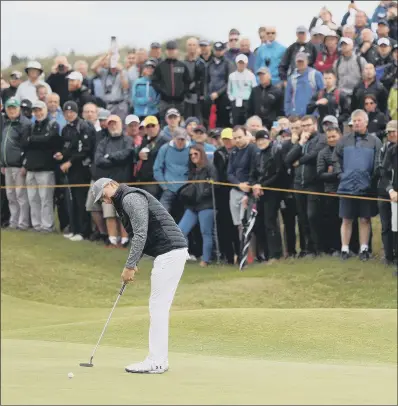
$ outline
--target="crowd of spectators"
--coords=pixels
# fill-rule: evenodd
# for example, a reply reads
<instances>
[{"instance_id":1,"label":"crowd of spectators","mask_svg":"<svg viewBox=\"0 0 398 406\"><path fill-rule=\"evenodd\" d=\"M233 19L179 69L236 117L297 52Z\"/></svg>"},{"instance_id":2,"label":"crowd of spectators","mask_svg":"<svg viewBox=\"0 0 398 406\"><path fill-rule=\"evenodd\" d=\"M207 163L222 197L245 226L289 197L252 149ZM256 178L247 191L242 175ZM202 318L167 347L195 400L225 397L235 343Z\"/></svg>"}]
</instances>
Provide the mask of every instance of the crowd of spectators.
<instances>
[{"instance_id":1,"label":"crowd of spectators","mask_svg":"<svg viewBox=\"0 0 398 406\"><path fill-rule=\"evenodd\" d=\"M156 197L173 215L189 242L191 260L201 259L200 265L207 266L215 257L216 245L223 261L232 265L239 260L244 212L254 201L258 211L251 248L254 257L269 264L287 257L334 255L346 259L355 254L366 262L372 253L372 218L380 215L385 262L393 265L397 260L397 93L398 89L397 2L381 1L371 17L351 3L340 25L335 23L331 11L324 6L308 27L301 25L296 28L297 40L287 48L277 41L277 29L271 25L258 28L260 44L255 50L236 28L229 30L228 42L191 38L186 41L185 58L180 58L176 41L167 41L164 56L159 42L152 42L149 49L129 50L123 64L115 60L111 51L89 65L83 59L71 65L65 56L56 56L51 72L44 72L40 62L31 61L26 64L26 81L20 71L13 71L8 78L2 78L2 98L0 166L2 175L1 216L2 227L48 233L55 231L55 207L63 236L71 241L101 241L109 247L128 246L129 238L111 205L94 203L89 184L101 177L109 177L118 182L150 182L140 186ZM209 183L183 183L188 180L205 181L211 179L231 185L214 187ZM353 197L333 197L335 193ZM296 244L296 225L299 239Z\"/></svg>"}]
</instances>

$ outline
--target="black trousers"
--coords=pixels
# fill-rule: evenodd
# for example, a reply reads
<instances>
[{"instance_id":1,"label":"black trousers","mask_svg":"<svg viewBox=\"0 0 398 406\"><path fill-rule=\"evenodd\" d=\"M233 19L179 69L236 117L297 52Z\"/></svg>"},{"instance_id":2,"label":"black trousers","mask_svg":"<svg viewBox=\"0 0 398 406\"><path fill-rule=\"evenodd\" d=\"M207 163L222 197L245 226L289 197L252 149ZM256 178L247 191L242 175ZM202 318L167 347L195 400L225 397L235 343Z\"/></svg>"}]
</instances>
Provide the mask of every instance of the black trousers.
<instances>
[{"instance_id":1,"label":"black trousers","mask_svg":"<svg viewBox=\"0 0 398 406\"><path fill-rule=\"evenodd\" d=\"M384 251L385 259L391 262L394 258L394 241L392 229L392 222L391 224L392 217L391 204L390 202L378 201L378 206L381 222L381 228L382 226L381 234Z\"/></svg>"},{"instance_id":2,"label":"black trousers","mask_svg":"<svg viewBox=\"0 0 398 406\"><path fill-rule=\"evenodd\" d=\"M339 198L322 196L321 199L321 222L322 230L324 230L323 237L323 248L322 248L324 252L330 254L336 251L340 251L341 247L341 220L339 216Z\"/></svg>"},{"instance_id":3,"label":"black trousers","mask_svg":"<svg viewBox=\"0 0 398 406\"><path fill-rule=\"evenodd\" d=\"M140 185L139 188L146 191L159 200L162 193L162 190L160 186L156 184L150 184L148 185Z\"/></svg>"},{"instance_id":4,"label":"black trousers","mask_svg":"<svg viewBox=\"0 0 398 406\"><path fill-rule=\"evenodd\" d=\"M66 195L67 191L63 188L57 187L54 191L54 205L56 206L60 228L62 232L69 224L69 218L68 205L66 199ZM66 184L65 177L58 167L55 172L56 185L62 185Z\"/></svg>"},{"instance_id":5,"label":"black trousers","mask_svg":"<svg viewBox=\"0 0 398 406\"><path fill-rule=\"evenodd\" d=\"M299 220L303 228L305 243L305 252L314 253L320 252L322 245L320 235L320 197L315 195L311 195L296 193L295 197L296 199Z\"/></svg>"},{"instance_id":6,"label":"black trousers","mask_svg":"<svg viewBox=\"0 0 398 406\"><path fill-rule=\"evenodd\" d=\"M256 238L256 253L258 258L262 252L264 257L267 261L269 258L269 253L265 223L265 208L264 203L265 201L264 196L261 196L256 205L257 211L257 215L253 229L253 233L255 234Z\"/></svg>"},{"instance_id":7,"label":"black trousers","mask_svg":"<svg viewBox=\"0 0 398 406\"><path fill-rule=\"evenodd\" d=\"M228 97L226 93L225 93L215 100L215 102L217 109L216 116L217 114L216 126L220 128L223 128L230 127L231 123L230 118L230 102Z\"/></svg>"},{"instance_id":8,"label":"black trousers","mask_svg":"<svg viewBox=\"0 0 398 406\"><path fill-rule=\"evenodd\" d=\"M5 226L8 225L10 217L10 213L9 208L8 201L6 193L6 189L1 189L0 200L1 223L1 226ZM1 172L1 177L0 182L1 186L5 186L5 177Z\"/></svg>"},{"instance_id":9,"label":"black trousers","mask_svg":"<svg viewBox=\"0 0 398 406\"><path fill-rule=\"evenodd\" d=\"M264 200L264 221L268 251L268 255L269 259L280 259L283 253L281 236L280 231L278 220L278 212L280 207L281 197L281 193L273 191L265 191L263 196Z\"/></svg>"},{"instance_id":10,"label":"black trousers","mask_svg":"<svg viewBox=\"0 0 398 406\"><path fill-rule=\"evenodd\" d=\"M286 244L287 252L289 256L293 256L297 254L296 249L296 218L297 212L296 201L294 195L290 193L283 193L283 203L281 206L281 212L284 224L284 228ZM303 251L305 244L304 233L300 227L299 228L300 246Z\"/></svg>"},{"instance_id":11,"label":"black trousers","mask_svg":"<svg viewBox=\"0 0 398 406\"><path fill-rule=\"evenodd\" d=\"M212 102L213 101L205 99L207 100L203 100L199 101L199 109L201 118L205 127L208 128L209 124L209 120L212 103Z\"/></svg>"},{"instance_id":12,"label":"black trousers","mask_svg":"<svg viewBox=\"0 0 398 406\"><path fill-rule=\"evenodd\" d=\"M193 104L193 103L184 102L184 110L183 115L184 113L184 118L186 119L189 117L196 117L200 119L200 111L199 104L197 103Z\"/></svg>"},{"instance_id":13,"label":"black trousers","mask_svg":"<svg viewBox=\"0 0 398 406\"><path fill-rule=\"evenodd\" d=\"M91 219L89 214L86 210L85 205L89 188L85 187L76 187L74 188L67 188L66 198L67 202L69 216L70 222L70 229L71 233L75 234L79 234L86 238L90 237L91 231ZM72 196L72 199L69 197Z\"/></svg>"},{"instance_id":14,"label":"black trousers","mask_svg":"<svg viewBox=\"0 0 398 406\"><path fill-rule=\"evenodd\" d=\"M237 107L233 104L231 108L232 112L232 125L234 126L239 125L243 125L246 123L247 115L247 107L248 103L247 101L243 101L243 105L241 107ZM235 102L232 103L235 104Z\"/></svg>"}]
</instances>

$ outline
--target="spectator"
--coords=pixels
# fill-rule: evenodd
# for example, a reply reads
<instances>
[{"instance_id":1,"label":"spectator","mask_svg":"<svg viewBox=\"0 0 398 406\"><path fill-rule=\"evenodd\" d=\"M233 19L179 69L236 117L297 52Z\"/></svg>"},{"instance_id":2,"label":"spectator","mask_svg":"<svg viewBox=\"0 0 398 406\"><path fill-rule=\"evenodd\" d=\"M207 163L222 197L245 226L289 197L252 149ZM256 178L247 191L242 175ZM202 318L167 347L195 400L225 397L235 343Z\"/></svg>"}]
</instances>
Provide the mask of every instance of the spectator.
<instances>
[{"instance_id":1,"label":"spectator","mask_svg":"<svg viewBox=\"0 0 398 406\"><path fill-rule=\"evenodd\" d=\"M229 75L227 93L232 106L232 125L242 125L245 123L248 111L248 101L253 88L257 86L255 75L247 68L248 62L247 55L239 54L236 59L237 70L233 72Z\"/></svg>"},{"instance_id":2,"label":"spectator","mask_svg":"<svg viewBox=\"0 0 398 406\"><path fill-rule=\"evenodd\" d=\"M165 120L165 114L167 110L173 107L180 111L184 111L184 107L183 102L185 97L188 92L191 80L189 72L184 62L177 60L178 54L177 43L174 41L169 41L166 45L166 59L158 64L155 69L152 79L152 85L155 90L160 96L160 102L159 107L161 121Z\"/></svg>"},{"instance_id":3,"label":"spectator","mask_svg":"<svg viewBox=\"0 0 398 406\"><path fill-rule=\"evenodd\" d=\"M57 56L54 60L54 64L51 69L51 73L47 79L47 84L51 87L52 91L58 94L60 98L60 103L63 105L68 99L68 93L69 95L68 86L68 81L67 77L72 71L70 64L69 64L66 56Z\"/></svg>"},{"instance_id":4,"label":"spectator","mask_svg":"<svg viewBox=\"0 0 398 406\"><path fill-rule=\"evenodd\" d=\"M126 56L124 66L125 73L124 73L129 83L129 90L131 91L133 87L136 80L140 77L136 63L136 55L135 50L129 50ZM154 66L156 65L154 62Z\"/></svg>"},{"instance_id":5,"label":"spectator","mask_svg":"<svg viewBox=\"0 0 398 406\"><path fill-rule=\"evenodd\" d=\"M66 124L66 121L61 108L60 107L60 100L59 95L55 93L51 93L51 94L47 96L46 100L48 112L48 116L50 120L55 120L58 124L59 131L59 135L61 135L62 130Z\"/></svg>"},{"instance_id":6,"label":"spectator","mask_svg":"<svg viewBox=\"0 0 398 406\"><path fill-rule=\"evenodd\" d=\"M170 139L160 134L160 128L158 120L155 116L148 116L145 120L146 136L144 137L138 153L139 160L137 165L136 180L139 182L155 182L154 173L154 164L160 148L165 144L169 142ZM150 193L159 200L163 188L156 184L150 184L148 185L139 185L142 189Z\"/></svg>"},{"instance_id":7,"label":"spectator","mask_svg":"<svg viewBox=\"0 0 398 406\"><path fill-rule=\"evenodd\" d=\"M140 120L138 116L136 115L128 115L125 120L125 135L129 137L131 139L134 150L135 149L140 147L142 143L143 138L141 136L139 132Z\"/></svg>"},{"instance_id":8,"label":"spectator","mask_svg":"<svg viewBox=\"0 0 398 406\"><path fill-rule=\"evenodd\" d=\"M161 46L159 42L153 42L152 44L151 42L150 49L149 58L155 61L156 63L157 64L161 62L162 60L162 51Z\"/></svg>"},{"instance_id":9,"label":"spectator","mask_svg":"<svg viewBox=\"0 0 398 406\"><path fill-rule=\"evenodd\" d=\"M39 100L34 102L32 107L35 121L30 132L26 132L22 141L22 146L24 158L23 166L27 172L26 177L26 185L30 186L27 190L28 199L30 207L30 216L33 230L40 232L54 232L54 188L50 187L55 184L55 170L56 162L53 156L59 150L62 145L62 140L59 136L59 127L56 121L49 118L46 104Z\"/></svg>"},{"instance_id":10,"label":"spectator","mask_svg":"<svg viewBox=\"0 0 398 406\"><path fill-rule=\"evenodd\" d=\"M256 60L255 54L251 51L251 47L250 40L247 38L242 38L240 42L240 51L238 55L242 54L246 56L248 59L248 66L247 66L250 71L254 73L255 71L255 58Z\"/></svg>"},{"instance_id":11,"label":"spectator","mask_svg":"<svg viewBox=\"0 0 398 406\"><path fill-rule=\"evenodd\" d=\"M376 77L379 81L383 77L384 71L388 64L393 62L392 52L392 48L389 39L385 38L378 39L377 56L375 61L376 73Z\"/></svg>"},{"instance_id":12,"label":"spectator","mask_svg":"<svg viewBox=\"0 0 398 406\"><path fill-rule=\"evenodd\" d=\"M324 38L324 46L322 50L318 53L314 67L319 71L323 73L328 70L332 69L334 63L338 58L338 35L333 31L329 31Z\"/></svg>"},{"instance_id":13,"label":"spectator","mask_svg":"<svg viewBox=\"0 0 398 406\"><path fill-rule=\"evenodd\" d=\"M28 63L25 69L28 79L19 85L15 95L16 99L21 102L23 100L27 99L32 103L37 100L37 96L36 89L37 85L44 84L48 89L48 93L51 93L51 88L44 82L39 78L43 72L42 67L40 63L36 61L32 61Z\"/></svg>"},{"instance_id":14,"label":"spectator","mask_svg":"<svg viewBox=\"0 0 398 406\"><path fill-rule=\"evenodd\" d=\"M398 33L397 35L398 29L397 8L397 3L395 2L391 2L388 9L387 14L387 20L389 25L390 31L390 35L396 42L398 39Z\"/></svg>"},{"instance_id":15,"label":"spectator","mask_svg":"<svg viewBox=\"0 0 398 406\"><path fill-rule=\"evenodd\" d=\"M154 62L150 60L147 60L144 65L142 76L135 81L132 88L132 103L134 107L134 113L139 116L141 121L148 115L153 115L157 116L159 113L158 105L160 99L158 94L155 90L152 85L152 76L154 72L156 66Z\"/></svg>"},{"instance_id":16,"label":"spectator","mask_svg":"<svg viewBox=\"0 0 398 406\"><path fill-rule=\"evenodd\" d=\"M321 25L316 27L312 28L311 33L311 43L315 46L317 53L322 52L324 49L324 41L326 36L330 33L334 33L335 32L331 30L325 25Z\"/></svg>"},{"instance_id":17,"label":"spectator","mask_svg":"<svg viewBox=\"0 0 398 406\"><path fill-rule=\"evenodd\" d=\"M88 63L83 60L79 60L75 62L73 66L73 70L82 74L83 78L83 80L82 84L88 88L89 90L90 88L91 93L96 96L95 91L94 93L93 79L88 76Z\"/></svg>"},{"instance_id":18,"label":"spectator","mask_svg":"<svg viewBox=\"0 0 398 406\"><path fill-rule=\"evenodd\" d=\"M217 118L216 126L224 128L229 126L230 122L230 104L227 93L228 80L230 75L235 69L233 64L228 59L224 57L225 45L221 42L216 42L213 47L214 51L214 56L211 60L208 66L208 76L209 80L208 87L208 91L211 103L216 104Z\"/></svg>"},{"instance_id":19,"label":"spectator","mask_svg":"<svg viewBox=\"0 0 398 406\"><path fill-rule=\"evenodd\" d=\"M174 137L180 125L181 117L180 113L177 109L173 108L171 108L166 112L165 119L167 124L163 129L161 133L162 136L164 136L170 140Z\"/></svg>"},{"instance_id":20,"label":"spectator","mask_svg":"<svg viewBox=\"0 0 398 406\"><path fill-rule=\"evenodd\" d=\"M74 71L67 76L69 93L68 99L75 102L78 106L78 112L81 117L83 110L83 106L89 103L94 103L96 100L91 94L90 90L83 84L83 77L81 73Z\"/></svg>"},{"instance_id":21,"label":"spectator","mask_svg":"<svg viewBox=\"0 0 398 406\"><path fill-rule=\"evenodd\" d=\"M337 192L339 181L337 173L333 171L333 163L332 158L334 150L342 135L341 131L335 125L331 125L326 129L327 145L319 153L317 160L317 174L318 178L323 184L324 192L334 194ZM328 232L324 234L324 252L331 255L340 251L340 233L341 221L339 218L339 201L336 197L322 196L321 199L322 204L321 207L322 228Z\"/></svg>"},{"instance_id":22,"label":"spectator","mask_svg":"<svg viewBox=\"0 0 398 406\"><path fill-rule=\"evenodd\" d=\"M8 98L5 104L6 119L1 134L1 148L0 161L1 171L5 176L6 193L10 212L9 228L22 230L24 231L28 229L30 225L29 210L29 204L26 187L26 170L23 165L23 155L22 140L29 136L31 129L31 121L21 114L20 103L16 97Z\"/></svg>"},{"instance_id":23,"label":"spectator","mask_svg":"<svg viewBox=\"0 0 398 406\"><path fill-rule=\"evenodd\" d=\"M262 121L260 117L255 115L250 117L249 117L247 121L246 122L246 127L249 134L248 134L250 139L255 139L255 135L257 131L264 129ZM252 137L250 137L251 134Z\"/></svg>"},{"instance_id":24,"label":"spectator","mask_svg":"<svg viewBox=\"0 0 398 406\"><path fill-rule=\"evenodd\" d=\"M234 264L235 258L240 252L239 239L238 232L232 221L231 211L224 208L229 208L230 193L231 189L229 186L223 186L215 189L217 216L217 228L221 254L228 264ZM227 173L229 158L235 144L233 137L233 132L231 128L227 128L221 131L221 138L223 146L216 150L214 154L214 163L217 173L216 177L219 182L228 183Z\"/></svg>"},{"instance_id":25,"label":"spectator","mask_svg":"<svg viewBox=\"0 0 398 406\"><path fill-rule=\"evenodd\" d=\"M390 29L388 21L384 19L383 19L378 22L377 33L378 39L384 38L389 40L392 47L393 46L397 44L397 43L398 42L389 36L390 32Z\"/></svg>"},{"instance_id":26,"label":"spectator","mask_svg":"<svg viewBox=\"0 0 398 406\"><path fill-rule=\"evenodd\" d=\"M392 58L393 56L392 62L390 63L385 67L383 75L381 79L381 82L388 92L391 90L398 75L398 45L394 45L392 53Z\"/></svg>"},{"instance_id":27,"label":"spectator","mask_svg":"<svg viewBox=\"0 0 398 406\"><path fill-rule=\"evenodd\" d=\"M40 101L45 102L48 94L48 90L46 86L44 85L39 85L36 87L37 99Z\"/></svg>"},{"instance_id":28,"label":"spectator","mask_svg":"<svg viewBox=\"0 0 398 406\"><path fill-rule=\"evenodd\" d=\"M387 122L388 121L386 115L378 109L377 100L373 94L368 94L370 95L365 96L364 106L364 110L365 110L368 116L368 128L367 130L369 134L377 137L381 140L383 140L385 134L385 130Z\"/></svg>"},{"instance_id":29,"label":"spectator","mask_svg":"<svg viewBox=\"0 0 398 406\"><path fill-rule=\"evenodd\" d=\"M377 101L379 107L382 112L386 112L387 108L387 102L388 94L386 90L379 80L376 79L376 74L375 67L371 64L366 64L364 68L363 75L363 80L354 88L352 97L351 108L353 110L360 109L364 109L364 101L366 96L373 94Z\"/></svg>"},{"instance_id":30,"label":"spectator","mask_svg":"<svg viewBox=\"0 0 398 406\"><path fill-rule=\"evenodd\" d=\"M216 128L214 129L210 129L209 132L209 143L215 147L216 149L222 147L223 145L221 138L222 129L220 128Z\"/></svg>"},{"instance_id":31,"label":"spectator","mask_svg":"<svg viewBox=\"0 0 398 406\"><path fill-rule=\"evenodd\" d=\"M368 63L375 64L378 56L378 52L377 47L374 40L374 34L370 28L364 28L361 33L361 42L358 49L358 54L364 58Z\"/></svg>"},{"instance_id":32,"label":"spectator","mask_svg":"<svg viewBox=\"0 0 398 406\"><path fill-rule=\"evenodd\" d=\"M352 25L350 25L346 24L348 25L344 25L342 31L342 37L346 38L350 38L353 42L355 49L356 47L356 45L354 43L354 41L356 37L356 31L354 26Z\"/></svg>"},{"instance_id":33,"label":"spectator","mask_svg":"<svg viewBox=\"0 0 398 406\"><path fill-rule=\"evenodd\" d=\"M345 122L349 119L350 111L350 101L345 94L340 92L336 85L336 78L335 73L331 70L324 72L324 78L325 88L313 96L311 101L307 107L307 114L312 114L316 111L319 116L318 123L320 125L325 117L329 115L334 116L338 119L340 129L342 130L344 121Z\"/></svg>"},{"instance_id":34,"label":"spectator","mask_svg":"<svg viewBox=\"0 0 398 406\"><path fill-rule=\"evenodd\" d=\"M146 49L144 48L140 48L137 50L136 57L136 63L139 74L139 76L141 76L143 67L145 62L148 60L148 53Z\"/></svg>"},{"instance_id":35,"label":"spectator","mask_svg":"<svg viewBox=\"0 0 398 406\"><path fill-rule=\"evenodd\" d=\"M239 42L240 33L236 28L235 30L234 28L230 30L228 40L228 49L225 53L225 58L231 62L231 63L235 63L235 58L239 55L240 51L240 47Z\"/></svg>"},{"instance_id":36,"label":"spectator","mask_svg":"<svg viewBox=\"0 0 398 406\"><path fill-rule=\"evenodd\" d=\"M388 7L391 2L391 0L386 0L388 1L380 1L379 4L376 8L372 17L372 23L375 23L379 24L379 22L384 20L387 16Z\"/></svg>"},{"instance_id":37,"label":"spectator","mask_svg":"<svg viewBox=\"0 0 398 406\"><path fill-rule=\"evenodd\" d=\"M191 140L194 135L194 129L200 124L200 120L196 117L189 117L185 120L184 125L188 135L191 138Z\"/></svg>"},{"instance_id":38,"label":"spectator","mask_svg":"<svg viewBox=\"0 0 398 406\"><path fill-rule=\"evenodd\" d=\"M190 81L189 90L185 98L184 105L184 117L199 116L200 112L199 113L198 97L196 92L194 78L195 80L195 68L198 60L199 42L196 37L192 37L187 40L186 45L186 52L185 63L188 69L190 77Z\"/></svg>"},{"instance_id":39,"label":"spectator","mask_svg":"<svg viewBox=\"0 0 398 406\"><path fill-rule=\"evenodd\" d=\"M207 142L208 138L207 132L205 127L202 125L197 125L193 130L193 135L191 145L194 146L198 144L202 145L203 149L204 149L207 159L208 162L212 163L213 161L214 153L216 149L213 145Z\"/></svg>"},{"instance_id":40,"label":"spectator","mask_svg":"<svg viewBox=\"0 0 398 406\"><path fill-rule=\"evenodd\" d=\"M100 131L102 129L101 128L98 117L98 107L96 104L89 102L90 103L86 103L83 107L82 116L83 119L92 124L96 132Z\"/></svg>"},{"instance_id":41,"label":"spectator","mask_svg":"<svg viewBox=\"0 0 398 406\"><path fill-rule=\"evenodd\" d=\"M285 52L280 64L279 65L279 75L282 81L286 82L289 76L295 71L296 67L296 57L298 53L307 55L308 64L311 68L316 61L317 55L317 51L315 47L311 42L307 42L307 28L304 26L300 26L296 28L297 41L290 45Z\"/></svg>"},{"instance_id":42,"label":"spectator","mask_svg":"<svg viewBox=\"0 0 398 406\"><path fill-rule=\"evenodd\" d=\"M190 144L185 129L179 128L174 132L172 141L169 142L161 147L156 158L153 171L154 173L155 180L159 182L180 181L186 181L188 177L189 168L188 168ZM160 201L165 208L170 212L178 196L178 192L182 185L178 183L174 184L162 184L160 185L163 191Z\"/></svg>"},{"instance_id":43,"label":"spectator","mask_svg":"<svg viewBox=\"0 0 398 406\"><path fill-rule=\"evenodd\" d=\"M333 21L331 12L326 6L321 9L319 14L318 16L313 18L310 25L309 29L311 32L311 29L315 27L320 25L322 26L323 25L327 27L331 30L337 31L338 27Z\"/></svg>"},{"instance_id":44,"label":"spectator","mask_svg":"<svg viewBox=\"0 0 398 406\"><path fill-rule=\"evenodd\" d=\"M354 132L349 134L341 139L334 150L333 159L334 170L339 175L340 183L337 192L340 194L345 194L353 196L366 196L372 193L372 181L379 167L380 151L382 144L378 138L368 134L367 129L368 121L368 117L365 111L361 110L356 110L352 113L353 129ZM341 238L342 244L341 255L344 260L349 258L349 246L351 237L353 220L359 217L360 239L360 259L364 261L369 260L370 219L377 214L377 205L375 201L360 199L341 198L340 202L339 215L343 219L341 231Z\"/></svg>"},{"instance_id":45,"label":"spectator","mask_svg":"<svg viewBox=\"0 0 398 406\"><path fill-rule=\"evenodd\" d=\"M334 64L333 68L336 74L337 84L339 90L346 93L347 95L351 96L355 87L360 81L362 77L362 73L366 64L366 60L360 56L356 56L353 51L354 44L351 38L344 37L340 39L341 49L341 55Z\"/></svg>"},{"instance_id":46,"label":"spectator","mask_svg":"<svg viewBox=\"0 0 398 406\"><path fill-rule=\"evenodd\" d=\"M351 14L351 10L355 10L355 22L354 26L356 35L356 43L359 44L360 35L362 30L370 27L370 21L364 11L358 9L357 5L355 3L350 3L348 7L348 11L343 17L341 24L341 26L345 26L347 23L347 21Z\"/></svg>"},{"instance_id":47,"label":"spectator","mask_svg":"<svg viewBox=\"0 0 398 406\"><path fill-rule=\"evenodd\" d=\"M64 104L63 109L67 125L63 128L62 133L63 149L54 155L55 159L60 162L60 169L63 174L65 184L89 184L91 177L90 168L95 140L95 129L85 121L78 117L78 105L73 101L69 101ZM90 218L85 208L85 204L88 191L88 187L79 187L77 188L70 188L71 203L69 207L70 232L63 236L73 241L80 241L90 236Z\"/></svg>"},{"instance_id":48,"label":"spectator","mask_svg":"<svg viewBox=\"0 0 398 406\"><path fill-rule=\"evenodd\" d=\"M108 127L109 137L104 138L97 147L95 154L96 175L100 178L105 177L110 178L119 183L128 183L132 181L132 166L134 158L134 150L131 138L123 134L122 123L121 118L115 115L110 115L107 121ZM102 207L104 220L105 219L110 246L117 246L119 242L122 247L127 248L129 241L128 235L117 216L114 206L110 204L103 203Z\"/></svg>"},{"instance_id":49,"label":"spectator","mask_svg":"<svg viewBox=\"0 0 398 406\"><path fill-rule=\"evenodd\" d=\"M260 41L260 45L254 50L254 54L257 56L258 51L261 45L263 45L267 40L266 27L262 26L258 29L258 33Z\"/></svg>"},{"instance_id":50,"label":"spectator","mask_svg":"<svg viewBox=\"0 0 398 406\"><path fill-rule=\"evenodd\" d=\"M393 120L398 120L398 79L396 79L394 84L390 91L389 97L388 100L388 108L390 116Z\"/></svg>"},{"instance_id":51,"label":"spectator","mask_svg":"<svg viewBox=\"0 0 398 406\"><path fill-rule=\"evenodd\" d=\"M20 102L21 111L21 115L33 121L33 119L32 114L33 116L32 109L32 103L30 100L26 99L25 99Z\"/></svg>"},{"instance_id":52,"label":"spectator","mask_svg":"<svg viewBox=\"0 0 398 406\"><path fill-rule=\"evenodd\" d=\"M257 73L259 69L264 67L268 68L271 74L272 82L275 85L281 83L281 80L278 68L286 51L286 47L277 41L276 40L277 33L275 27L271 26L267 26L264 31L265 35L264 40L261 45L258 49L256 55L255 66L255 70Z\"/></svg>"},{"instance_id":53,"label":"spectator","mask_svg":"<svg viewBox=\"0 0 398 406\"><path fill-rule=\"evenodd\" d=\"M303 52L298 52L295 57L297 66L294 72L289 78L285 92L284 108L286 115L297 115L302 116L306 114L307 107L310 102L312 97L321 90L324 89L324 83L321 73L312 68L308 67L308 58L307 54Z\"/></svg>"},{"instance_id":54,"label":"spectator","mask_svg":"<svg viewBox=\"0 0 398 406\"><path fill-rule=\"evenodd\" d=\"M327 133L328 129L333 128L339 128L339 124L338 121L336 117L332 115L325 116L321 123L322 125L322 129L325 134Z\"/></svg>"},{"instance_id":55,"label":"spectator","mask_svg":"<svg viewBox=\"0 0 398 406\"><path fill-rule=\"evenodd\" d=\"M249 184L254 188L252 189L254 198L259 199L259 204L264 205L264 223L266 235L266 241L268 248L268 264L271 264L280 259L283 253L281 236L278 221L278 214L282 195L280 192L268 190L262 190L261 187L272 188L281 188L280 182L282 173L283 165L282 157L280 149L275 148L274 141L271 140L268 131L261 130L256 133L256 142L258 149L252 162L249 180Z\"/></svg>"},{"instance_id":56,"label":"spectator","mask_svg":"<svg viewBox=\"0 0 398 406\"><path fill-rule=\"evenodd\" d=\"M209 71L208 67L213 58L210 43L206 40L201 40L199 43L200 50L200 54L195 67L194 81L195 83L196 91L198 95L200 111L200 115L202 119L205 126L208 127L210 112L211 104L209 90Z\"/></svg>"},{"instance_id":57,"label":"spectator","mask_svg":"<svg viewBox=\"0 0 398 406\"><path fill-rule=\"evenodd\" d=\"M14 97L15 97L18 87L21 83L22 73L18 71L12 71L10 75L10 79L9 82L10 86L2 91L2 103L6 103L9 98Z\"/></svg>"},{"instance_id":58,"label":"spectator","mask_svg":"<svg viewBox=\"0 0 398 406\"><path fill-rule=\"evenodd\" d=\"M380 200L378 202L378 210L380 214L380 218L382 227L381 233L384 250L385 261L387 265L392 265L398 254L396 242L394 243L391 220L392 218L392 210L391 203ZM378 196L382 199L390 199L389 193L386 189L386 184L383 174L385 167L386 156L390 154L389 150L397 144L397 121L390 121L387 125L386 131L387 133L387 139L381 149L380 163L382 164L381 169L381 178L378 185ZM397 166L390 168L395 171L396 171ZM394 254L394 247L396 252Z\"/></svg>"},{"instance_id":59,"label":"spectator","mask_svg":"<svg viewBox=\"0 0 398 406\"><path fill-rule=\"evenodd\" d=\"M241 126L236 126L233 130L233 137L236 146L234 148L230 153L228 165L227 176L229 183L236 185L230 192L230 198L229 202L233 223L238 228L240 236L242 231L241 225L244 212L242 201L246 194L251 190L249 186L249 178L251 166L251 162L254 160L257 148L254 144L250 143L250 139L245 128Z\"/></svg>"},{"instance_id":60,"label":"spectator","mask_svg":"<svg viewBox=\"0 0 398 406\"><path fill-rule=\"evenodd\" d=\"M271 128L272 124L278 116L282 115L283 109L283 95L281 89L273 85L269 69L263 67L258 70L257 73L259 81L259 85L253 88L248 103L248 108L247 113L248 117L255 115L259 116L266 127Z\"/></svg>"},{"instance_id":61,"label":"spectator","mask_svg":"<svg viewBox=\"0 0 398 406\"><path fill-rule=\"evenodd\" d=\"M291 165L295 168L294 189L309 192L321 192L322 186L317 177L317 172L316 165L319 152L326 146L326 139L324 135L317 132L317 122L315 116L305 116L302 120L302 125L303 131L298 142L290 150L285 159L286 163L290 166ZM320 222L320 200L319 195L309 194L296 194L296 199L299 221L301 223L304 234L305 242L305 247L302 248L304 252L299 255L304 256L308 254L314 255L318 255L322 249Z\"/></svg>"},{"instance_id":62,"label":"spectator","mask_svg":"<svg viewBox=\"0 0 398 406\"><path fill-rule=\"evenodd\" d=\"M202 253L201 267L206 267L211 261L213 242L214 213L212 193L212 186L207 183L196 183L194 184L189 184L180 189L179 194L184 203L185 211L183 216L179 223L182 232L187 239L189 234L194 227L199 222L203 242ZM190 154L190 164L188 180L193 181L216 179L216 172L214 166L208 162L206 154L202 145L199 144L190 146L189 156Z\"/></svg>"}]
</instances>

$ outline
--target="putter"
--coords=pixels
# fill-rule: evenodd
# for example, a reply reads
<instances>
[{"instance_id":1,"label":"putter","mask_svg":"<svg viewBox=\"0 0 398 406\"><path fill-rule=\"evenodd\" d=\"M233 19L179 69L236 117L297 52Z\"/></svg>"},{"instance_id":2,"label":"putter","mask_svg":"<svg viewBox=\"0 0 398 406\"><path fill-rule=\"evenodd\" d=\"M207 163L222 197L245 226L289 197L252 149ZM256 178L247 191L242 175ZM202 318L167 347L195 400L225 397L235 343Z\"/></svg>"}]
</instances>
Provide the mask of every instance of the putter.
<instances>
[{"instance_id":1,"label":"putter","mask_svg":"<svg viewBox=\"0 0 398 406\"><path fill-rule=\"evenodd\" d=\"M101 334L95 347L91 355L90 360L88 363L80 363L79 365L82 367L92 367L94 366L92 362L96 351L102 338L111 318L112 315L115 308L127 285L127 283L123 283L123 284L120 290L117 298L112 309L103 329Z\"/></svg>"}]
</instances>

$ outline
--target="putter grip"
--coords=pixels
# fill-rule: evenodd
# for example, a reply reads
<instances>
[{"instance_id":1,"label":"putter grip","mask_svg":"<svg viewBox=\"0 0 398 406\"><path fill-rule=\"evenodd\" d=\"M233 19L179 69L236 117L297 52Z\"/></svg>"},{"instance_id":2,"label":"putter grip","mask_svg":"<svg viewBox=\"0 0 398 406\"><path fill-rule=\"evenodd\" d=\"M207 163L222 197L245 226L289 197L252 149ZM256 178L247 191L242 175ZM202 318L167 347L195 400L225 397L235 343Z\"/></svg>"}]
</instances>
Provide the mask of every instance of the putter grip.
<instances>
[{"instance_id":1,"label":"putter grip","mask_svg":"<svg viewBox=\"0 0 398 406\"><path fill-rule=\"evenodd\" d=\"M120 290L119 295L121 296L123 293L127 285L127 283L123 283L123 284Z\"/></svg>"}]
</instances>

